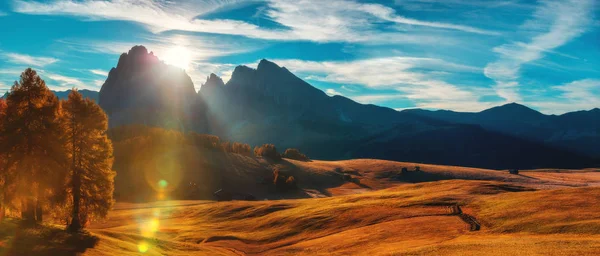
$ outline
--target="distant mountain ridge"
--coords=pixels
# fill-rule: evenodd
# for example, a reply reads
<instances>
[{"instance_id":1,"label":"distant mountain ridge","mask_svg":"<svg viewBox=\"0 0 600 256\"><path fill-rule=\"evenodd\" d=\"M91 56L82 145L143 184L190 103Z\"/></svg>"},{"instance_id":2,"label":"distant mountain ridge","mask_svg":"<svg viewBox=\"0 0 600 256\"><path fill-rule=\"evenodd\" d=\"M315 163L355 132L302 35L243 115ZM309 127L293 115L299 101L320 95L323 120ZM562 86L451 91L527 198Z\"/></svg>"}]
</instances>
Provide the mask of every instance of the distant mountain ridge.
<instances>
[{"instance_id":1,"label":"distant mountain ridge","mask_svg":"<svg viewBox=\"0 0 600 256\"><path fill-rule=\"evenodd\" d=\"M600 109L596 108L591 110L571 112L560 115L546 115L522 105L514 103L504 105L492 108L480 112L474 113L456 112L444 110L432 111L419 109L403 110L402 112L414 114L420 116L453 123L479 125L487 130L499 132L517 137L541 142L593 156L600 157Z\"/></svg>"},{"instance_id":2,"label":"distant mountain ridge","mask_svg":"<svg viewBox=\"0 0 600 256\"><path fill-rule=\"evenodd\" d=\"M84 98L89 98L97 102L99 97L99 93L100 92L91 90L85 89L78 89L78 92L82 94ZM71 91L71 89L63 91L61 91L52 90L52 91L59 99L63 100L68 98L68 95ZM7 91L1 98L6 98L6 97L8 93Z\"/></svg>"},{"instance_id":3,"label":"distant mountain ridge","mask_svg":"<svg viewBox=\"0 0 600 256\"><path fill-rule=\"evenodd\" d=\"M99 94L99 103L108 114L111 127L127 124L141 124L214 134L227 140L259 145L265 143L273 143L281 150L294 146L315 159L343 159L364 157L394 160L495 168L584 167L596 164L590 155L585 155L558 144L549 143L536 137L530 138L527 134L538 135L539 131L531 133L529 127L539 128L545 119L545 115L520 105L511 105L490 109L476 114L447 111L429 111L423 110L397 111L384 107L360 104L342 96L329 96L296 76L287 69L267 60L261 60L256 69L245 66L236 67L227 83L213 73L208 76L200 91L195 92L191 80L185 71L167 65L142 46L137 46L121 56L116 67L112 69ZM499 128L489 128L499 123L507 129L515 129L513 133L504 132ZM520 122L509 121L522 115L526 121ZM581 113L565 116L578 120Z\"/></svg>"},{"instance_id":4,"label":"distant mountain ridge","mask_svg":"<svg viewBox=\"0 0 600 256\"><path fill-rule=\"evenodd\" d=\"M384 107L360 104L342 96L329 96L297 77L286 69L266 60L261 60L256 70L242 65L236 67L229 82L225 83L216 75L211 74L199 93L206 103L209 123L221 123L209 132L234 140L252 144L271 143L285 147L297 147L316 158L332 159L366 157L394 160L426 162L497 168L555 166L568 166L573 162L590 163L590 158L537 141L504 134L483 128L476 124L467 124L449 119L434 118L409 111L400 112ZM525 114L529 118L538 112L515 104L514 109ZM506 120L510 115L503 116L502 112L491 109L484 114Z\"/></svg>"}]
</instances>

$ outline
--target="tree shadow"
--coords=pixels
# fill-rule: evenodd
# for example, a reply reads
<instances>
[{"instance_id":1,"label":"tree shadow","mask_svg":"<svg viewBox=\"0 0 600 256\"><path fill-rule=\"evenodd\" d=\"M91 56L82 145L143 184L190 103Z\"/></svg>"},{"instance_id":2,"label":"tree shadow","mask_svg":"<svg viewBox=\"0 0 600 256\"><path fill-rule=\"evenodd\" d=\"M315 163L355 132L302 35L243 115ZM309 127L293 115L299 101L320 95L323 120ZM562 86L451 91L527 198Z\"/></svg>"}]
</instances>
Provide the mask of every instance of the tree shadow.
<instances>
[{"instance_id":1,"label":"tree shadow","mask_svg":"<svg viewBox=\"0 0 600 256\"><path fill-rule=\"evenodd\" d=\"M30 255L34 256L57 255L73 256L82 254L89 248L95 247L100 239L87 232L80 232L72 233L56 227L41 225L27 225L16 220L7 220L0 224L0 255Z\"/></svg>"}]
</instances>

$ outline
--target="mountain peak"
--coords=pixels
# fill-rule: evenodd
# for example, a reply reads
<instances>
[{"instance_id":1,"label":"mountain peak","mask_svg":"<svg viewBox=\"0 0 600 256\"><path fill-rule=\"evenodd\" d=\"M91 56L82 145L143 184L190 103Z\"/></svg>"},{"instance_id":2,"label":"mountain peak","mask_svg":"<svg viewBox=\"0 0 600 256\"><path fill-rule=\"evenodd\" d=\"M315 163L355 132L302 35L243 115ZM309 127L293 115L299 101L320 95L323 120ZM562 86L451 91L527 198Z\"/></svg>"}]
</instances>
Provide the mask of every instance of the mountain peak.
<instances>
[{"instance_id":1,"label":"mountain peak","mask_svg":"<svg viewBox=\"0 0 600 256\"><path fill-rule=\"evenodd\" d=\"M162 61L145 47L141 45L137 45L121 55L116 67L111 70L99 93L99 103L109 117L109 125L113 127L133 123L141 123L159 126L192 128L193 119L191 115L196 93L192 80L187 73L183 70L167 64Z\"/></svg>"},{"instance_id":2,"label":"mountain peak","mask_svg":"<svg viewBox=\"0 0 600 256\"><path fill-rule=\"evenodd\" d=\"M211 73L207 78L206 82L202 85L202 88L209 87L220 87L225 85L223 81L220 77L213 73Z\"/></svg>"},{"instance_id":3,"label":"mountain peak","mask_svg":"<svg viewBox=\"0 0 600 256\"><path fill-rule=\"evenodd\" d=\"M133 47L126 53L121 54L116 67L117 70L133 68L138 67L142 67L148 65L152 65L160 61L154 54L153 52L149 52L145 46L141 45L137 45Z\"/></svg>"},{"instance_id":4,"label":"mountain peak","mask_svg":"<svg viewBox=\"0 0 600 256\"><path fill-rule=\"evenodd\" d=\"M282 69L277 64L266 59L262 59L259 63L257 69L258 70L265 70L278 69Z\"/></svg>"},{"instance_id":5,"label":"mountain peak","mask_svg":"<svg viewBox=\"0 0 600 256\"><path fill-rule=\"evenodd\" d=\"M535 110L521 104L513 102L514 103L509 103L504 105L491 108L480 112L482 114L486 116L492 117L496 119L500 118L501 119L526 118L532 119L533 118L541 118L545 116L545 115Z\"/></svg>"}]
</instances>

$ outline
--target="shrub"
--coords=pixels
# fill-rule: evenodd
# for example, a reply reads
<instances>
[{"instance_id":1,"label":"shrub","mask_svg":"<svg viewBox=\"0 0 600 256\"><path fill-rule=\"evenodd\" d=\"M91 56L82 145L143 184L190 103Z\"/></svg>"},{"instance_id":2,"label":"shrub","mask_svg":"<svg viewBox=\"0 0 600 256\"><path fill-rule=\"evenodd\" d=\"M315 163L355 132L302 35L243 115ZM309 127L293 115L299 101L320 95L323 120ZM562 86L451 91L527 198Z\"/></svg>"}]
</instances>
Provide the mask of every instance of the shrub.
<instances>
[{"instance_id":1,"label":"shrub","mask_svg":"<svg viewBox=\"0 0 600 256\"><path fill-rule=\"evenodd\" d=\"M292 176L285 176L287 175L281 173L278 169L273 172L273 184L275 187L276 191L283 192L289 191L297 188L297 183L296 179Z\"/></svg>"},{"instance_id":2,"label":"shrub","mask_svg":"<svg viewBox=\"0 0 600 256\"><path fill-rule=\"evenodd\" d=\"M286 186L288 189L292 189L297 187L296 181L294 177L293 176L289 176L286 180Z\"/></svg>"},{"instance_id":3,"label":"shrub","mask_svg":"<svg viewBox=\"0 0 600 256\"><path fill-rule=\"evenodd\" d=\"M250 156L252 153L252 151L250 145L236 142L234 142L231 146L231 152L244 155Z\"/></svg>"},{"instance_id":4,"label":"shrub","mask_svg":"<svg viewBox=\"0 0 600 256\"><path fill-rule=\"evenodd\" d=\"M191 134L188 134L190 142L191 142L200 148L211 149L217 149L221 147L222 147L220 140L218 136L203 134L189 133Z\"/></svg>"},{"instance_id":5,"label":"shrub","mask_svg":"<svg viewBox=\"0 0 600 256\"><path fill-rule=\"evenodd\" d=\"M281 157L291 159L303 161L308 161L310 160L306 155L301 153L298 149L292 148L288 148Z\"/></svg>"},{"instance_id":6,"label":"shrub","mask_svg":"<svg viewBox=\"0 0 600 256\"><path fill-rule=\"evenodd\" d=\"M260 157L267 158L273 160L277 160L281 159L281 155L277 152L276 147L272 144L265 144L260 147L256 147L254 148L254 152L255 156Z\"/></svg>"}]
</instances>

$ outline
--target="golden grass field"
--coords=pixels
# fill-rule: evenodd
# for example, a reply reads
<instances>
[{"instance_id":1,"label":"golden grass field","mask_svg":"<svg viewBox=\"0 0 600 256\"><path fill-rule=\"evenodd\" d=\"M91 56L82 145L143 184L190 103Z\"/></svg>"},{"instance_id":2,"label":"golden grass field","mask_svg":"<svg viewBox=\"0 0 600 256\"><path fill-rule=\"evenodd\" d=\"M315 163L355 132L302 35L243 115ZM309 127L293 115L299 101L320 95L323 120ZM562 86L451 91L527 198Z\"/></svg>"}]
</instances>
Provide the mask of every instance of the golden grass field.
<instances>
[{"instance_id":1,"label":"golden grass field","mask_svg":"<svg viewBox=\"0 0 600 256\"><path fill-rule=\"evenodd\" d=\"M523 170L520 175L511 175L504 171L361 159L344 161L321 161L303 162L287 160L278 167L298 177L300 187L313 198L254 201L215 202L211 201L163 201L141 204L118 202L106 220L92 224L88 229L90 234L70 235L49 224L42 227L25 229L18 226L15 221L6 221L0 228L0 255L145 255L600 255L600 172L594 169L582 170ZM481 231L469 231L469 225L448 209L453 205L459 205L465 213L474 216L481 225ZM421 174L399 175L402 166L412 170L417 164L422 170ZM351 174L355 182L345 181L340 178L344 174Z\"/></svg>"}]
</instances>

